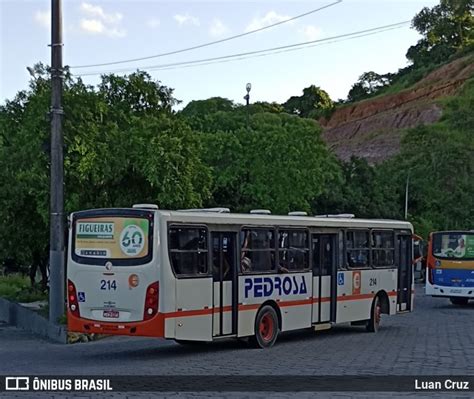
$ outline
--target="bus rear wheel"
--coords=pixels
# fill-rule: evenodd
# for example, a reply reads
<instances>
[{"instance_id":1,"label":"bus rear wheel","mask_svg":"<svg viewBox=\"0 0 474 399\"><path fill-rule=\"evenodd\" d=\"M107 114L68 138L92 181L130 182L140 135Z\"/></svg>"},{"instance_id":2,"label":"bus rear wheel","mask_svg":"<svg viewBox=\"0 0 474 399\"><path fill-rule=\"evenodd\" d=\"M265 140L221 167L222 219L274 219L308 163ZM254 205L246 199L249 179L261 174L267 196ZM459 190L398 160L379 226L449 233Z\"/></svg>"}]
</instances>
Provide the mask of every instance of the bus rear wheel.
<instances>
[{"instance_id":1,"label":"bus rear wheel","mask_svg":"<svg viewBox=\"0 0 474 399\"><path fill-rule=\"evenodd\" d=\"M380 327L381 317L381 305L379 296L376 296L373 301L371 309L371 316L370 318L367 322L366 327L367 331L372 332L376 332L378 331Z\"/></svg>"},{"instance_id":2,"label":"bus rear wheel","mask_svg":"<svg viewBox=\"0 0 474 399\"><path fill-rule=\"evenodd\" d=\"M462 297L450 297L450 300L452 304L457 305L467 305L468 301L468 298Z\"/></svg>"},{"instance_id":3,"label":"bus rear wheel","mask_svg":"<svg viewBox=\"0 0 474 399\"><path fill-rule=\"evenodd\" d=\"M255 321L255 332L254 336L250 338L250 342L254 347L261 348L268 348L272 346L275 342L277 338L279 329L278 318L276 312L272 306L267 305L262 307L257 314Z\"/></svg>"}]
</instances>

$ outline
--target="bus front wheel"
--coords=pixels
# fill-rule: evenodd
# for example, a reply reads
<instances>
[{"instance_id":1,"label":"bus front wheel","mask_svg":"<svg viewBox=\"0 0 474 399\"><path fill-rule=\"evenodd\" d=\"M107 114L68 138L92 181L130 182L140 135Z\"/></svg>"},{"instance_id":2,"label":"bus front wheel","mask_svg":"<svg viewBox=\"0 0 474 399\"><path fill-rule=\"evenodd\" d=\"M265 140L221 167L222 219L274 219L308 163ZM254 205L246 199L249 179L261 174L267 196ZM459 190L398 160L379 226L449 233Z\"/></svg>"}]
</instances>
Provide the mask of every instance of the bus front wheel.
<instances>
[{"instance_id":1,"label":"bus front wheel","mask_svg":"<svg viewBox=\"0 0 474 399\"><path fill-rule=\"evenodd\" d=\"M460 297L451 297L450 300L452 304L457 305L467 305L468 301L468 298Z\"/></svg>"},{"instance_id":2,"label":"bus front wheel","mask_svg":"<svg viewBox=\"0 0 474 399\"><path fill-rule=\"evenodd\" d=\"M255 321L255 334L250 338L250 342L254 347L261 348L266 348L270 347L274 344L276 340L278 335L279 327L278 318L276 312L272 306L267 305L262 307L257 314Z\"/></svg>"},{"instance_id":3,"label":"bus front wheel","mask_svg":"<svg viewBox=\"0 0 474 399\"><path fill-rule=\"evenodd\" d=\"M371 309L371 314L370 318L367 322L366 327L367 331L372 332L376 332L379 330L381 318L381 305L379 296L376 296L373 301Z\"/></svg>"}]
</instances>

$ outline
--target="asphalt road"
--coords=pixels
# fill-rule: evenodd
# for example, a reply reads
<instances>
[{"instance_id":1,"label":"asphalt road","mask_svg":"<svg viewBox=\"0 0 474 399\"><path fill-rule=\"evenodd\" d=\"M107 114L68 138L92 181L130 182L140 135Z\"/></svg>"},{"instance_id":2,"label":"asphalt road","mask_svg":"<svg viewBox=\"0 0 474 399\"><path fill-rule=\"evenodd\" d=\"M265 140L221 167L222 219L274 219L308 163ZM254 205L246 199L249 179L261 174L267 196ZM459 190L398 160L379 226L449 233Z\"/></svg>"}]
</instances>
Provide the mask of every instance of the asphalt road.
<instances>
[{"instance_id":1,"label":"asphalt road","mask_svg":"<svg viewBox=\"0 0 474 399\"><path fill-rule=\"evenodd\" d=\"M288 375L375 375L381 377L389 375L474 375L474 301L464 307L453 306L447 299L424 297L422 287L417 287L415 312L393 316L385 316L382 320L382 328L375 334L365 332L364 327L339 326L331 330L322 332L305 331L282 334L274 347L268 350L249 349L244 343L235 341L222 342L196 347L183 347L171 341L145 338L113 337L85 344L63 345L49 343L9 326L0 324L0 375L183 375L275 375L284 377ZM116 393L101 395L107 398L141 397L145 398L161 396L174 397L269 397L269 393L171 393L167 394L139 393ZM331 393L281 393L271 394L273 398L294 397L324 397L355 398L388 396L393 397L410 397L407 393L376 394L362 393ZM53 398L66 397L59 394L18 394L4 393L2 397L21 398ZM446 393L434 394L426 392L417 392L416 398L446 397ZM457 392L454 397L474 397L474 386L469 393ZM78 398L95 397L89 393L68 395Z\"/></svg>"}]
</instances>

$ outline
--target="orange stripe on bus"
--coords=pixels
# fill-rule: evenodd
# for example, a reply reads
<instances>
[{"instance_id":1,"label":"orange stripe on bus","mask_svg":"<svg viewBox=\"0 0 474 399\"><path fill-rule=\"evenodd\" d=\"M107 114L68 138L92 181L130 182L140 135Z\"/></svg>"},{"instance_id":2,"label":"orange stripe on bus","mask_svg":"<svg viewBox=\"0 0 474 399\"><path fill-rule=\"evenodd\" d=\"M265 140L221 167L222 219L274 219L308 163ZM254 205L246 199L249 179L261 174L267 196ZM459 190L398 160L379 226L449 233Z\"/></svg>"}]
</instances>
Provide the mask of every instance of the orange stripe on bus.
<instances>
[{"instance_id":1,"label":"orange stripe on bus","mask_svg":"<svg viewBox=\"0 0 474 399\"><path fill-rule=\"evenodd\" d=\"M346 295L338 296L337 299L339 301L361 300L366 299L372 299L375 295L371 293L369 294L364 294L350 295Z\"/></svg>"},{"instance_id":2,"label":"orange stripe on bus","mask_svg":"<svg viewBox=\"0 0 474 399\"><path fill-rule=\"evenodd\" d=\"M163 313L161 314L166 318L187 317L209 315L220 312L222 308L218 307L210 308L207 307L203 309L189 310L180 310L175 312ZM278 305L281 307L299 306L308 305L321 301L321 303L330 302L331 298L329 297L320 298L314 297L312 298L302 300L278 301ZM375 296L372 294L346 295L338 296L336 300L341 301L360 300L371 299ZM238 310L241 311L256 310L261 307L261 303L257 304L238 304ZM222 309L223 312L228 312L232 311L232 306L224 306ZM387 296L396 296L397 292L390 292Z\"/></svg>"},{"instance_id":3,"label":"orange stripe on bus","mask_svg":"<svg viewBox=\"0 0 474 399\"><path fill-rule=\"evenodd\" d=\"M195 316L208 315L213 313L213 309L206 308L208 309L185 310L178 311L174 312L164 313L161 314L166 318L186 317Z\"/></svg>"},{"instance_id":4,"label":"orange stripe on bus","mask_svg":"<svg viewBox=\"0 0 474 399\"><path fill-rule=\"evenodd\" d=\"M238 309L239 311L254 310L258 309L261 305L262 304L239 304Z\"/></svg>"},{"instance_id":5,"label":"orange stripe on bus","mask_svg":"<svg viewBox=\"0 0 474 399\"><path fill-rule=\"evenodd\" d=\"M285 301L279 302L279 306L281 307L294 306L305 305L310 304L312 303L312 299L310 297L309 299L301 300Z\"/></svg>"},{"instance_id":6,"label":"orange stripe on bus","mask_svg":"<svg viewBox=\"0 0 474 399\"><path fill-rule=\"evenodd\" d=\"M329 297L323 297L321 298L317 297L313 297L312 300L313 303L317 303L322 302L320 303L326 302L330 302L331 298Z\"/></svg>"},{"instance_id":7,"label":"orange stripe on bus","mask_svg":"<svg viewBox=\"0 0 474 399\"><path fill-rule=\"evenodd\" d=\"M222 309L223 312L231 311L232 310L232 306L223 306ZM221 309L220 307L216 307L214 308L213 309L213 313L218 313L222 310Z\"/></svg>"}]
</instances>

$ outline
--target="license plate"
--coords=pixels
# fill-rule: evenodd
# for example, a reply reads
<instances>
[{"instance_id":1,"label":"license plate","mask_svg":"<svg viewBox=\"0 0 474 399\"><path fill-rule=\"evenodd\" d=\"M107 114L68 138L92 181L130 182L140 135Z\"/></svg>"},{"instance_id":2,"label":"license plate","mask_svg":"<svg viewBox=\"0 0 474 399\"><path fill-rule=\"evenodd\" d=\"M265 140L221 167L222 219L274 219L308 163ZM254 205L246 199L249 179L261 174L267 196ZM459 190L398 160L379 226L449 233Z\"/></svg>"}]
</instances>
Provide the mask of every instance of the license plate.
<instances>
[{"instance_id":1,"label":"license plate","mask_svg":"<svg viewBox=\"0 0 474 399\"><path fill-rule=\"evenodd\" d=\"M459 289L452 289L451 288L450 293L460 293L463 291Z\"/></svg>"},{"instance_id":2,"label":"license plate","mask_svg":"<svg viewBox=\"0 0 474 399\"><path fill-rule=\"evenodd\" d=\"M119 318L119 311L111 310L106 310L108 311L103 311L103 317L106 318Z\"/></svg>"}]
</instances>

